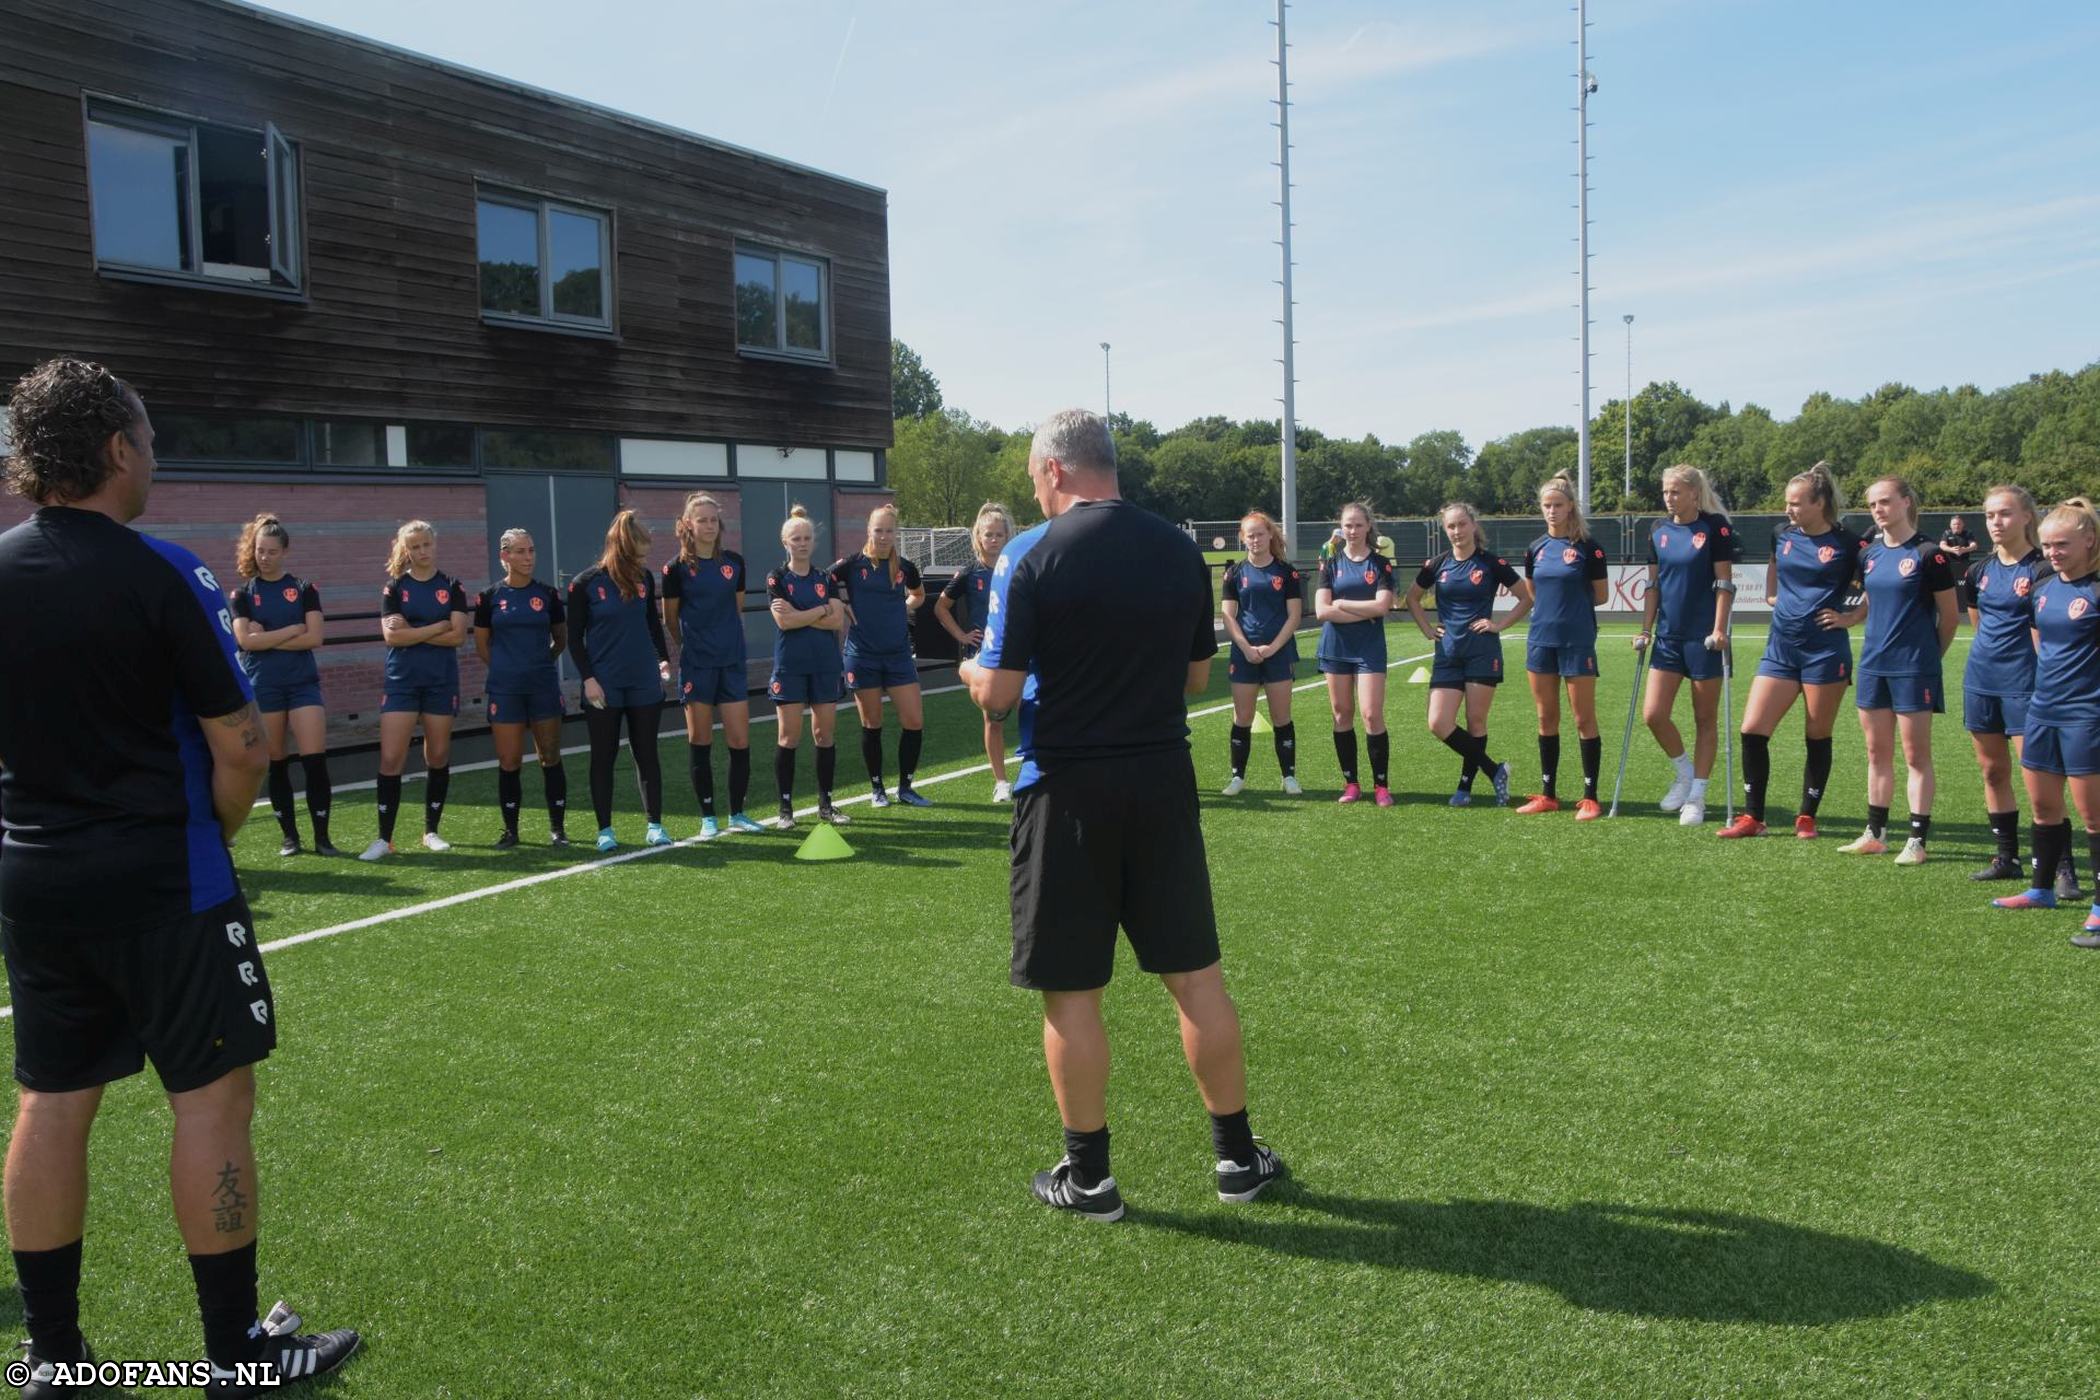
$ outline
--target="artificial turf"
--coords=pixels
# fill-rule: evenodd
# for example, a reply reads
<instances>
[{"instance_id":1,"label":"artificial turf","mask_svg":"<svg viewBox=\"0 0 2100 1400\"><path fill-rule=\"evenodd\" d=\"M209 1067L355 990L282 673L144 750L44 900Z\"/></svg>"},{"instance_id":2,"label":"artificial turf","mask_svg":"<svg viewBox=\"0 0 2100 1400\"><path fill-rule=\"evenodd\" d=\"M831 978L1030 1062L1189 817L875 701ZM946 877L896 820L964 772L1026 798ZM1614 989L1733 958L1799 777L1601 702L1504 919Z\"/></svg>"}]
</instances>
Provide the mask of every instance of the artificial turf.
<instances>
[{"instance_id":1,"label":"artificial turf","mask_svg":"<svg viewBox=\"0 0 2100 1400\"><path fill-rule=\"evenodd\" d=\"M1104 1228L1047 1212L1025 1185L1059 1150L1032 997L1007 986L1006 823L982 773L927 786L931 810L850 808L856 860L818 866L790 859L798 836L741 837L669 851L280 950L269 958L284 1043L261 1071L264 1303L282 1293L316 1325L363 1328L369 1350L322 1389L338 1396L1057 1395L2088 1395L2100 1389L2100 1241L2091 1194L2100 959L2067 946L2078 915L2001 915L1965 876L1990 853L1975 768L1955 713L1935 725L1941 793L1927 867L1837 855L1864 814L1862 745L1846 715L1820 842L1784 835L1799 780L1799 710L1774 739L1774 836L1720 844L1721 777L1704 833L1655 812L1668 764L1637 729L1624 816L1583 826L1558 816L1444 806L1457 760L1427 735L1404 665L1389 698L1398 808L1339 807L1320 691L1296 696L1305 799L1283 798L1259 736L1244 797L1205 796L1204 815L1228 975L1246 1022L1256 1128L1288 1157L1295 1178L1248 1207L1215 1200L1207 1131L1162 992L1124 956L1106 1005L1117 1054L1110 1115L1127 1220ZM103 1357L192 1357L199 1345L188 1274L165 1202L166 1110L151 1077L113 1087L96 1138L83 1326ZM596 858L548 851L528 770L523 850L497 853L493 774L456 777L445 830L458 848L379 864L278 858L267 810L243 833L237 853L262 938L282 938ZM928 699L928 773L979 763L976 714L957 693ZM1526 788L1536 767L1528 697L1514 684L1498 699L1490 734ZM1607 797L1633 668L1623 633L1603 643ZM1227 718L1192 722L1205 793L1224 782ZM664 745L674 833L696 827L679 742ZM337 843L354 851L372 834L370 792L338 799ZM850 706L841 711L841 777L860 771ZM1410 627L1393 629L1394 657L1426 651ZM1571 737L1561 791L1580 793ZM622 835L640 834L624 787Z\"/></svg>"}]
</instances>

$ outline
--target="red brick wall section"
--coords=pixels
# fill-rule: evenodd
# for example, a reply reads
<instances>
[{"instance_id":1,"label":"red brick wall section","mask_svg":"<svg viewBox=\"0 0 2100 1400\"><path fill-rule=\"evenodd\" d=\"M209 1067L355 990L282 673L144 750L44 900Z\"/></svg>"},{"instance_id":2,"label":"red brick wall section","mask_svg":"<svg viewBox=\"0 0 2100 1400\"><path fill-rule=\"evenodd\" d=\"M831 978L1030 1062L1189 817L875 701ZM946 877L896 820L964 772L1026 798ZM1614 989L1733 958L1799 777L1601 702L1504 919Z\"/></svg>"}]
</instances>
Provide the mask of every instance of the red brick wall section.
<instances>
[{"instance_id":1,"label":"red brick wall section","mask_svg":"<svg viewBox=\"0 0 2100 1400\"><path fill-rule=\"evenodd\" d=\"M834 541L838 556L844 558L862 549L867 539L867 518L878 505L895 503L893 493L883 487L851 490L834 487L832 497Z\"/></svg>"},{"instance_id":2,"label":"red brick wall section","mask_svg":"<svg viewBox=\"0 0 2100 1400\"><path fill-rule=\"evenodd\" d=\"M742 519L739 493L734 487L716 486L701 488L638 485L624 481L619 489L620 505L637 511L653 536L650 557L652 566L659 567L676 557L678 547L674 528L687 496L695 489L703 489L721 504L725 547L748 555L742 540Z\"/></svg>"}]
</instances>

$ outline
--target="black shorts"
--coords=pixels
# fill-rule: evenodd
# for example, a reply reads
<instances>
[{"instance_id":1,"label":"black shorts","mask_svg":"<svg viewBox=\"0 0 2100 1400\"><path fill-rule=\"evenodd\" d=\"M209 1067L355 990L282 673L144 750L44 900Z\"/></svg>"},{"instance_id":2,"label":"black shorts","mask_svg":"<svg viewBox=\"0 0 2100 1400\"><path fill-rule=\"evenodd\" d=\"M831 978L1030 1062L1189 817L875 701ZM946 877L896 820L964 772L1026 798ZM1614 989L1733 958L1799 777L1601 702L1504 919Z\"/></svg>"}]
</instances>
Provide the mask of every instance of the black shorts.
<instances>
[{"instance_id":1,"label":"black shorts","mask_svg":"<svg viewBox=\"0 0 2100 1400\"><path fill-rule=\"evenodd\" d=\"M1118 926L1128 935L1140 967L1153 975L1195 971L1219 961L1220 954L1192 759L1186 750L1126 758L1068 762L1017 792L1012 837L1012 983L1044 992L1091 990L1111 981Z\"/></svg>"},{"instance_id":2,"label":"black shorts","mask_svg":"<svg viewBox=\"0 0 2100 1400\"><path fill-rule=\"evenodd\" d=\"M264 1059L277 1043L273 1001L245 900L239 895L215 908L137 932L100 935L48 934L0 922L0 932L16 1028L15 1077L25 1088L55 1094L94 1087L138 1073L149 1057L168 1093L181 1093L206 1086L234 1069Z\"/></svg>"}]
</instances>

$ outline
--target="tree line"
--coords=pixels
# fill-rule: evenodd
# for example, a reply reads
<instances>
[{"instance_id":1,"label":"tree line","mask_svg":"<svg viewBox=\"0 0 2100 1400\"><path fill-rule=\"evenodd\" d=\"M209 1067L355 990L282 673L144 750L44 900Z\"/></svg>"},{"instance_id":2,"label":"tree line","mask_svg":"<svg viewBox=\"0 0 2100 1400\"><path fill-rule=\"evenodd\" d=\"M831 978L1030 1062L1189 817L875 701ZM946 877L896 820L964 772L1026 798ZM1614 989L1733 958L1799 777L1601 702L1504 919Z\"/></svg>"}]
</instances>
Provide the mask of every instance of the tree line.
<instances>
[{"instance_id":1,"label":"tree line","mask_svg":"<svg viewBox=\"0 0 2100 1400\"><path fill-rule=\"evenodd\" d=\"M1970 510L1996 481L2017 481L2045 501L2100 491L2100 361L2075 372L2049 371L1990 392L1971 385L1925 391L1892 382L1857 400L1816 392L1785 422L1760 405L1706 404L1673 382L1650 384L1632 398L1632 491L1622 492L1627 402L1606 402L1592 423L1592 502L1599 513L1657 510L1660 472L1682 461L1706 470L1731 510L1780 510L1786 481L1819 460L1831 461L1853 501L1880 476L1903 475L1933 507ZM1486 514L1532 514L1538 485L1559 471L1577 472L1577 431L1569 425L1524 429L1473 448L1456 430L1428 431L1405 443L1334 438L1302 425L1296 434L1299 518L1330 520L1349 499L1367 499L1386 517L1429 515L1449 500L1467 500ZM937 380L908 346L893 342L894 441L887 473L905 522L966 526L983 500L1003 499L1025 524L1038 518L1025 470L1032 428L1007 430L944 404ZM1279 510L1281 423L1208 416L1168 430L1119 412L1113 418L1124 495L1174 520L1227 520L1254 506Z\"/></svg>"}]
</instances>

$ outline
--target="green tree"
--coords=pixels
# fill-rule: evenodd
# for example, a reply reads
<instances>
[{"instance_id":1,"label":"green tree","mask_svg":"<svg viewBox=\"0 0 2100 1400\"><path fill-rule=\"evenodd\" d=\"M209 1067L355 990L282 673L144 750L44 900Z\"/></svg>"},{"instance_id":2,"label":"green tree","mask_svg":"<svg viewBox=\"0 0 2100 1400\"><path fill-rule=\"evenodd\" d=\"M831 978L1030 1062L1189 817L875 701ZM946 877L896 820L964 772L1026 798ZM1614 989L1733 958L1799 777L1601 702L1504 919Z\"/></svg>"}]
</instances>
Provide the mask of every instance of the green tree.
<instances>
[{"instance_id":1,"label":"green tree","mask_svg":"<svg viewBox=\"0 0 2100 1400\"><path fill-rule=\"evenodd\" d=\"M949 526L970 524L991 483L995 453L990 445L990 426L976 422L960 409L949 409L896 423L895 442L888 455L888 476L902 521L915 525Z\"/></svg>"},{"instance_id":2,"label":"green tree","mask_svg":"<svg viewBox=\"0 0 2100 1400\"><path fill-rule=\"evenodd\" d=\"M897 419L921 419L942 409L943 399L938 380L924 365L919 355L903 342L892 338L892 380L893 416Z\"/></svg>"}]
</instances>

